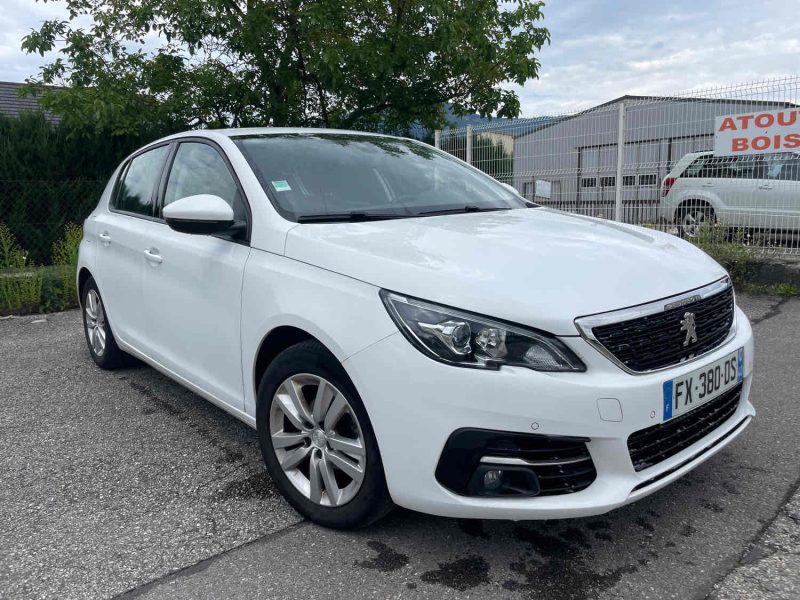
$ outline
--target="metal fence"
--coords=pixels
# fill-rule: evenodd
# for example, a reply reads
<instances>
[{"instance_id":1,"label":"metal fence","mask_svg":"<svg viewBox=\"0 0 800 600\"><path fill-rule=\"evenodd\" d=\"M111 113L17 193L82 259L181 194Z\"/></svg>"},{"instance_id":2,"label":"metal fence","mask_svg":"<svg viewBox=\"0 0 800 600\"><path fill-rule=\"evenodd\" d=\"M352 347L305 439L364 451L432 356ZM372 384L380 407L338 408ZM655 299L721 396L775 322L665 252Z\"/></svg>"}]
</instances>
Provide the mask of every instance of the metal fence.
<instances>
[{"instance_id":1,"label":"metal fence","mask_svg":"<svg viewBox=\"0 0 800 600\"><path fill-rule=\"evenodd\" d=\"M64 237L65 227L70 223L80 225L95 207L107 181L85 180L45 181L41 180L0 180L0 225L5 225L15 241L16 246L24 253L27 262L32 266L51 265L53 258L53 245ZM2 268L2 247L0 247L0 268Z\"/></svg>"},{"instance_id":2,"label":"metal fence","mask_svg":"<svg viewBox=\"0 0 800 600\"><path fill-rule=\"evenodd\" d=\"M527 119L495 120L483 125L435 132L436 145L516 188L526 199L561 210L648 226L693 238L713 236L724 242L746 244L763 252L800 254L800 77L791 77L687 92L666 96L626 96L586 110ZM733 143L734 151L722 152L722 142Z\"/></svg>"}]
</instances>

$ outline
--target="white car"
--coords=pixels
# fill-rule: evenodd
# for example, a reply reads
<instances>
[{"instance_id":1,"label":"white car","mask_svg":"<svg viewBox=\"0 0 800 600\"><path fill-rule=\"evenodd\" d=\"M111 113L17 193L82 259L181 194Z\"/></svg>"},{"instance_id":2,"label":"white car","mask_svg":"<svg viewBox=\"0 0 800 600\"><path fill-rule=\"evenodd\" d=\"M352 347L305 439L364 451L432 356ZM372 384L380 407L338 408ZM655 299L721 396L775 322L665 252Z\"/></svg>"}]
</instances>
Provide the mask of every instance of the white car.
<instances>
[{"instance_id":1,"label":"white car","mask_svg":"<svg viewBox=\"0 0 800 600\"><path fill-rule=\"evenodd\" d=\"M480 171L428 145L401 138L329 130L245 129L189 132L156 141L131 156L118 168L84 227L78 278L87 341L93 360L104 369L124 365L127 354L138 358L257 429L264 460L276 485L298 512L323 525L340 528L365 525L381 517L395 504L423 512L454 517L513 520L576 517L602 513L644 497L676 480L723 448L745 429L755 414L749 399L753 360L752 327L736 304L728 275L716 262L687 242L665 233L536 207Z\"/></svg>"},{"instance_id":2,"label":"white car","mask_svg":"<svg viewBox=\"0 0 800 600\"><path fill-rule=\"evenodd\" d=\"M794 152L733 156L714 156L712 152L696 152L684 155L662 181L662 202L660 206L660 216L667 221L676 224L681 234L689 238L695 238L704 224L717 223L722 226L743 228L781 233L800 232L800 155Z\"/></svg>"}]
</instances>

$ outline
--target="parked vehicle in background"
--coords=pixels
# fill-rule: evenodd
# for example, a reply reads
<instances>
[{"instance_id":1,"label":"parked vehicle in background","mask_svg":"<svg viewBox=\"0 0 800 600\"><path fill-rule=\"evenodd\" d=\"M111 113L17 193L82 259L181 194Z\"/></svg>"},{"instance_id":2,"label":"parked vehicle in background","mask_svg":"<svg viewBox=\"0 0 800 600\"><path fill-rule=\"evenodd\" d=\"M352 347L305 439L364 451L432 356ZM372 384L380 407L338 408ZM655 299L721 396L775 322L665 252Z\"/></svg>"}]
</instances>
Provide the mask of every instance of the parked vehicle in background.
<instances>
[{"instance_id":1,"label":"parked vehicle in background","mask_svg":"<svg viewBox=\"0 0 800 600\"><path fill-rule=\"evenodd\" d=\"M724 269L692 244L665 233L538 207L477 169L424 143L406 139L344 131L265 129L190 132L154 142L124 161L85 224L78 278L86 338L93 361L105 369L122 365L127 354L136 356L257 429L263 457L277 487L299 512L318 523L341 528L368 524L396 505L439 515L468 518L529 519L577 517L602 513L639 499L671 483L725 447L747 427L756 412L749 401L753 360L753 334Z\"/></svg>"},{"instance_id":2,"label":"parked vehicle in background","mask_svg":"<svg viewBox=\"0 0 800 600\"><path fill-rule=\"evenodd\" d=\"M794 152L733 156L715 156L710 151L685 154L662 181L662 200L659 216L677 226L682 236L695 238L704 224L716 223L722 226L778 233L792 233L800 230L800 155Z\"/></svg>"}]
</instances>

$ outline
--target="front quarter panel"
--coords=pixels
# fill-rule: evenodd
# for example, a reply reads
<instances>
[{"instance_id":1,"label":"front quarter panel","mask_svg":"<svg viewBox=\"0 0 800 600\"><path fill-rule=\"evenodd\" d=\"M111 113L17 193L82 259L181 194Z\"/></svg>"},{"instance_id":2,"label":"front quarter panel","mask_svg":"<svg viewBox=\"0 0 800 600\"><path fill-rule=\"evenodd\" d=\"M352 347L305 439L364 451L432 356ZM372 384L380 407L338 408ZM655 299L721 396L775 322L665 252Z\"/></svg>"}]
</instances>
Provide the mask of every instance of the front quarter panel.
<instances>
[{"instance_id":1,"label":"front quarter panel","mask_svg":"<svg viewBox=\"0 0 800 600\"><path fill-rule=\"evenodd\" d=\"M242 299L242 330L243 374L245 382L245 412L255 417L256 384L254 373L255 361L263 340L274 329L284 326L296 327L315 337L341 361L398 331L379 298L379 289L372 285L282 256L254 249L249 259L245 271Z\"/></svg>"}]
</instances>

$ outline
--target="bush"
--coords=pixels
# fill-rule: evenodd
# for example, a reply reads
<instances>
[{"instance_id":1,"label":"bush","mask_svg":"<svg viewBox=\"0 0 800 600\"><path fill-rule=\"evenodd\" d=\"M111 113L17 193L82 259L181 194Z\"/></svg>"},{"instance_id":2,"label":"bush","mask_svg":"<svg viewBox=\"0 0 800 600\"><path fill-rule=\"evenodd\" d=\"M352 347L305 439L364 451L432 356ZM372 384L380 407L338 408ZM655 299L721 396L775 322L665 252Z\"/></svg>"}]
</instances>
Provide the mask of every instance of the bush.
<instances>
[{"instance_id":1,"label":"bush","mask_svg":"<svg viewBox=\"0 0 800 600\"><path fill-rule=\"evenodd\" d=\"M729 232L725 227L704 225L699 232L695 244L713 258L729 272L732 280L736 283L743 283L747 278L748 265L752 258L745 244L744 233L741 231Z\"/></svg>"},{"instance_id":2,"label":"bush","mask_svg":"<svg viewBox=\"0 0 800 600\"><path fill-rule=\"evenodd\" d=\"M82 237L82 228L74 224L67 224L63 229L63 237L53 244L52 252L55 264L51 267L39 267L32 262L7 225L0 223L0 315L60 311L77 305L76 274L78 250Z\"/></svg>"},{"instance_id":3,"label":"bush","mask_svg":"<svg viewBox=\"0 0 800 600\"><path fill-rule=\"evenodd\" d=\"M53 262L60 286L59 294L61 302L61 309L75 305L77 297L76 277L79 247L83 236L82 227L69 222L64 228L64 233L62 238L53 244Z\"/></svg>"},{"instance_id":4,"label":"bush","mask_svg":"<svg viewBox=\"0 0 800 600\"><path fill-rule=\"evenodd\" d=\"M37 312L40 305L44 270L29 263L27 254L20 246L9 228L4 224L0 223L0 315Z\"/></svg>"}]
</instances>

